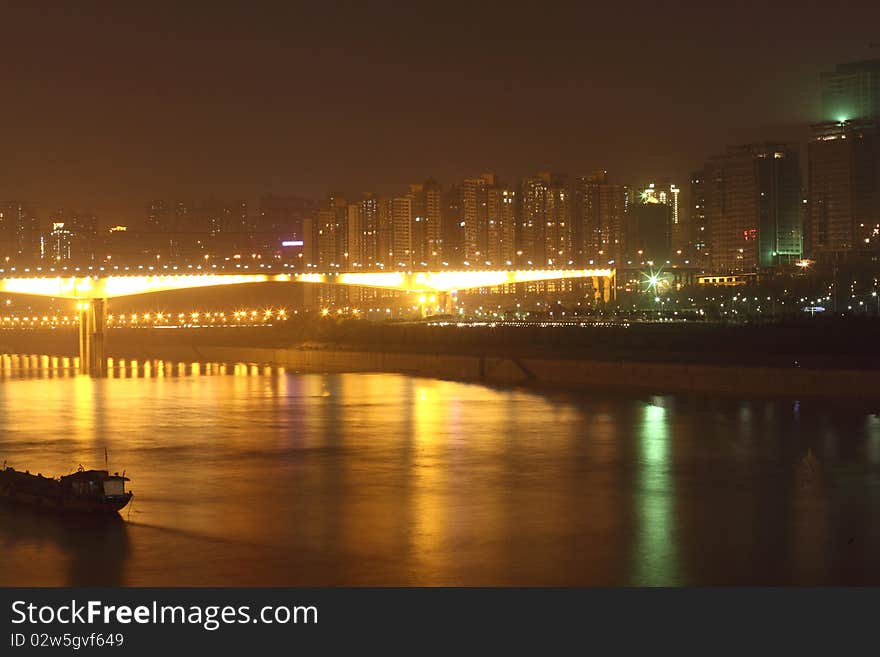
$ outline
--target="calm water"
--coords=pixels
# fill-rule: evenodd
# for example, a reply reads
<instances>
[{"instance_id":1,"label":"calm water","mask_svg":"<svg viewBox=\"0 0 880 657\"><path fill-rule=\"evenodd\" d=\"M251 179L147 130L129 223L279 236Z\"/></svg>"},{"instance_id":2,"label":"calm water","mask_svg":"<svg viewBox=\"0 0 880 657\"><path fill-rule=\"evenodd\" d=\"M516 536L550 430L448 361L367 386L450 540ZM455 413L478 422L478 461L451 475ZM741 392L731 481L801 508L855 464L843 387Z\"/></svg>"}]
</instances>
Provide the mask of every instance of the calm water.
<instances>
[{"instance_id":1,"label":"calm water","mask_svg":"<svg viewBox=\"0 0 880 657\"><path fill-rule=\"evenodd\" d=\"M120 584L124 585L569 584L879 583L880 574L880 417L864 410L827 408L825 404L665 396L650 397L510 390L393 375L312 375L260 367L185 363L115 363L111 378L99 381L75 375L67 361L3 356L0 360L0 462L58 476L83 465L102 468L105 447L109 449L111 470L126 471L136 498L118 522L71 521L0 506L0 585Z\"/></svg>"}]
</instances>

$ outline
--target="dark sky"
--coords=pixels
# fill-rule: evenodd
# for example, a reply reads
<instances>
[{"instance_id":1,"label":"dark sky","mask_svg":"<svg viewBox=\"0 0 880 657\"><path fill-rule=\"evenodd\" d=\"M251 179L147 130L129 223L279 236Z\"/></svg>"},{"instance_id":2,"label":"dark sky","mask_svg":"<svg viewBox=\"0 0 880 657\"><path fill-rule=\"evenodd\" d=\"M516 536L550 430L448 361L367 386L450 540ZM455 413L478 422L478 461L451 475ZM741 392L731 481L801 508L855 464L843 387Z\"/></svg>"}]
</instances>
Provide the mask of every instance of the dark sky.
<instances>
[{"instance_id":1,"label":"dark sky","mask_svg":"<svg viewBox=\"0 0 880 657\"><path fill-rule=\"evenodd\" d=\"M880 40L880 3L724 3L604 3L615 8L597 9L592 3L474 2L383 3L209 2L3 2L0 44L2 155L0 197L29 200L44 214L54 207L98 211L105 222L131 221L149 198L256 197L265 192L321 196L332 190L353 194L370 188L389 193L432 174L444 183L490 170L510 180L541 169L579 174L603 167L620 182L667 178L685 186L688 172L728 144L775 138L801 139L805 124L819 116L818 74L838 62L880 56L868 43Z\"/></svg>"}]
</instances>

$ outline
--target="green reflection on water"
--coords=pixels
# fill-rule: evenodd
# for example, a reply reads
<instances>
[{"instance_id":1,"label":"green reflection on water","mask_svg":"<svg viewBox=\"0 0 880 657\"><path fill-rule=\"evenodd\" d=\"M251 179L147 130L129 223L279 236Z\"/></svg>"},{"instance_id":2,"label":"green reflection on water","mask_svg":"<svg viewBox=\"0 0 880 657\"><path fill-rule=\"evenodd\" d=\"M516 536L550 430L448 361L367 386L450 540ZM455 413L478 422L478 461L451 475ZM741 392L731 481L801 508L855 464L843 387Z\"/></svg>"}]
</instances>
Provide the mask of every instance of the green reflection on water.
<instances>
[{"instance_id":1,"label":"green reflection on water","mask_svg":"<svg viewBox=\"0 0 880 657\"><path fill-rule=\"evenodd\" d=\"M680 579L678 554L675 534L674 483L670 473L669 419L666 409L662 406L651 403L645 405L639 429L640 460L637 478L638 488L636 506L637 517L633 575L634 583L640 585L658 586L678 584Z\"/></svg>"}]
</instances>

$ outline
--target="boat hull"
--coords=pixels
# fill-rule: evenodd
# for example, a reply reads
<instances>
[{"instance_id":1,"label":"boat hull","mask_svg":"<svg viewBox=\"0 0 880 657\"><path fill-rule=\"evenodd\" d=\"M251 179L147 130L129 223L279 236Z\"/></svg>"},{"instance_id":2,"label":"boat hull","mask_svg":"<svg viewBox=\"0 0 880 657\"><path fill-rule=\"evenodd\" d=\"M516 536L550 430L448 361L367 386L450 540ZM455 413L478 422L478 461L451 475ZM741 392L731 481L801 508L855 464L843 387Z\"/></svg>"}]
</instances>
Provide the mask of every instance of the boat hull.
<instances>
[{"instance_id":1,"label":"boat hull","mask_svg":"<svg viewBox=\"0 0 880 657\"><path fill-rule=\"evenodd\" d=\"M101 514L110 514L117 513L130 503L132 494L128 493L120 498L98 500L44 496L31 494L26 492L8 491L0 489L0 501L7 503L24 505L49 511Z\"/></svg>"},{"instance_id":2,"label":"boat hull","mask_svg":"<svg viewBox=\"0 0 880 657\"><path fill-rule=\"evenodd\" d=\"M128 504L133 496L131 492L126 492L120 495L104 496L84 496L67 494L59 487L53 485L48 482L40 486L24 485L14 481L10 481L0 473L0 502L11 504L22 505L43 510L63 513L116 514Z\"/></svg>"}]
</instances>

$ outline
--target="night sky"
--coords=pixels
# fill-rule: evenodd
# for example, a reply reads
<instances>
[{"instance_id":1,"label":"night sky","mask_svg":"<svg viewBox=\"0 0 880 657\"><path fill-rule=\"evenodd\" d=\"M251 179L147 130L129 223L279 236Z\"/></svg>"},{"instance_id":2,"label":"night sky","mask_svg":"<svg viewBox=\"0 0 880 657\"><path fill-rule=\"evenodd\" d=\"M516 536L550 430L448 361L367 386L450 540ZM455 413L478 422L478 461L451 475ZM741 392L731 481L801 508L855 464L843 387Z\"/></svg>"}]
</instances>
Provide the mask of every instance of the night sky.
<instances>
[{"instance_id":1,"label":"night sky","mask_svg":"<svg viewBox=\"0 0 880 657\"><path fill-rule=\"evenodd\" d=\"M0 198L31 201L42 217L55 206L99 212L104 223L135 220L149 198L255 198L264 193L322 196L330 192L397 191L432 174L444 183L492 170L509 180L543 169L580 175L602 167L620 183L666 178L686 186L688 173L728 144L768 139L803 139L806 124L819 118L818 74L839 62L880 56L868 43L880 41L880 3L790 3L772 10L759 3L728 3L722 8L656 3L610 3L615 10L550 2L518 3L438 2L405 4L288 2L174 3L6 2L0 12L3 28L0 44L2 152Z\"/></svg>"}]
</instances>

